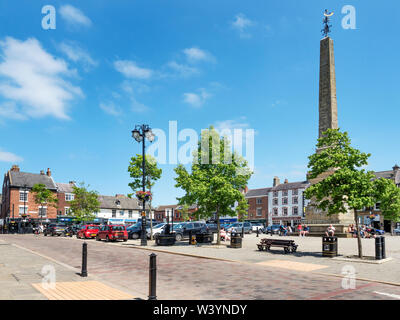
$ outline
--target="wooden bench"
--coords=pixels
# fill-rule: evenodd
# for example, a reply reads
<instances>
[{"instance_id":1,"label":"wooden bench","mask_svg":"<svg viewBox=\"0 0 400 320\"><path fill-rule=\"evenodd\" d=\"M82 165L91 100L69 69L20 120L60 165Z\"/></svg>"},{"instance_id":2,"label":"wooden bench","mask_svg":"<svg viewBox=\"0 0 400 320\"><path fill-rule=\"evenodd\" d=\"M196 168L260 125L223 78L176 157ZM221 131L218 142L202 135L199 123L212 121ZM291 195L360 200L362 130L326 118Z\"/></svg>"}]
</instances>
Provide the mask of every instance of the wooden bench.
<instances>
[{"instance_id":1,"label":"wooden bench","mask_svg":"<svg viewBox=\"0 0 400 320\"><path fill-rule=\"evenodd\" d=\"M279 247L283 247L285 253L292 253L296 252L298 245L295 244L294 240L290 240L272 239L264 238L263 240L262 238L260 244L257 244L257 246L260 251L265 250L265 251L269 251L271 246Z\"/></svg>"}]
</instances>

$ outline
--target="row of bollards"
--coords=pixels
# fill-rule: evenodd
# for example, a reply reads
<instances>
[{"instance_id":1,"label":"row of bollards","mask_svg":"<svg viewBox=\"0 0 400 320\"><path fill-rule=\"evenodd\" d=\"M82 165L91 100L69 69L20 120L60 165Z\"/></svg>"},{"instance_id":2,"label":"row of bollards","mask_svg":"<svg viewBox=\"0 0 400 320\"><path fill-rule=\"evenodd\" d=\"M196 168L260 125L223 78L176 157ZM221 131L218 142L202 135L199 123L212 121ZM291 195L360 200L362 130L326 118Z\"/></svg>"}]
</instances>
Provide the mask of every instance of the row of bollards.
<instances>
[{"instance_id":1,"label":"row of bollards","mask_svg":"<svg viewBox=\"0 0 400 320\"><path fill-rule=\"evenodd\" d=\"M386 258L385 247L385 237L383 236L379 236L375 238L375 259L377 260L381 260Z\"/></svg>"},{"instance_id":2,"label":"row of bollards","mask_svg":"<svg viewBox=\"0 0 400 320\"><path fill-rule=\"evenodd\" d=\"M156 258L156 254L152 253L151 255L150 253L149 275L149 291L148 300L157 300L156 293L156 277L157 273ZM81 277L86 277L88 276L87 267L87 244L85 241L82 246L82 258Z\"/></svg>"}]
</instances>

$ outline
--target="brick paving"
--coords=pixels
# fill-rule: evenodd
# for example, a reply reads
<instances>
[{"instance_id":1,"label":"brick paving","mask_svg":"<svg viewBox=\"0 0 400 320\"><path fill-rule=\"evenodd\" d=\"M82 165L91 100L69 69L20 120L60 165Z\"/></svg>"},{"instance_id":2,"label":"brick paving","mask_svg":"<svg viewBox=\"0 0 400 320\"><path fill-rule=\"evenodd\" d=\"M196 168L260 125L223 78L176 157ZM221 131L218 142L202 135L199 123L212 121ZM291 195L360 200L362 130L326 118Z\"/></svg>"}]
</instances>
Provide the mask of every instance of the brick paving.
<instances>
[{"instance_id":1,"label":"brick paving","mask_svg":"<svg viewBox=\"0 0 400 320\"><path fill-rule=\"evenodd\" d=\"M342 288L342 278L338 277L326 276L304 271L297 271L251 263L243 263L222 261L157 252L157 299L189 300L206 299L216 300L221 299L227 300L262 299L282 300L301 299L372 299L377 300L396 299L400 294L400 287L396 286L365 281L357 281L355 289L346 290ZM88 240L88 272L102 282L137 297L146 298L148 293L148 275L149 255L151 251L136 249L126 246ZM82 241L76 239L41 237L36 237L32 235L0 235L0 240L16 244L76 268L80 266ZM275 255L274 260L281 259Z\"/></svg>"}]
</instances>

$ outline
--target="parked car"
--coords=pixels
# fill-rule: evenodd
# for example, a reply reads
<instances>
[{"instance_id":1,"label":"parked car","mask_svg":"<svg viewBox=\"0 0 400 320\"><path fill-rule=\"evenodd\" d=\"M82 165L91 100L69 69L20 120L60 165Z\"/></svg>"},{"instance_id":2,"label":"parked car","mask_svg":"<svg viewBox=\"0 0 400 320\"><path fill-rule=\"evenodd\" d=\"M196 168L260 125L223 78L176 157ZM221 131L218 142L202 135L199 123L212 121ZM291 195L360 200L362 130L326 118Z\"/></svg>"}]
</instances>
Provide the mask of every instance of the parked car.
<instances>
[{"instance_id":1,"label":"parked car","mask_svg":"<svg viewBox=\"0 0 400 320\"><path fill-rule=\"evenodd\" d=\"M397 228L393 230L393 233L396 235L400 235L400 228Z\"/></svg>"},{"instance_id":2,"label":"parked car","mask_svg":"<svg viewBox=\"0 0 400 320\"><path fill-rule=\"evenodd\" d=\"M72 237L74 234L72 227L73 226L67 226L62 234L64 236Z\"/></svg>"},{"instance_id":3,"label":"parked car","mask_svg":"<svg viewBox=\"0 0 400 320\"><path fill-rule=\"evenodd\" d=\"M264 229L264 233L268 234L268 233L272 235L275 234L279 234L280 230L280 225L271 225Z\"/></svg>"},{"instance_id":4,"label":"parked car","mask_svg":"<svg viewBox=\"0 0 400 320\"><path fill-rule=\"evenodd\" d=\"M94 238L98 235L97 234L99 231L100 226L96 225L88 224L90 225L83 225L79 231L77 233L76 237L78 238L85 239L90 238Z\"/></svg>"},{"instance_id":5,"label":"parked car","mask_svg":"<svg viewBox=\"0 0 400 320\"><path fill-rule=\"evenodd\" d=\"M50 235L53 236L58 235L56 236L61 236L64 232L66 228L66 225L64 224L49 224L44 230L43 235L44 233L44 236Z\"/></svg>"},{"instance_id":6,"label":"parked car","mask_svg":"<svg viewBox=\"0 0 400 320\"><path fill-rule=\"evenodd\" d=\"M217 223L206 223L207 229L208 227L209 232L216 233L218 232L218 227ZM221 228L222 228L221 224L220 227Z\"/></svg>"},{"instance_id":7,"label":"parked car","mask_svg":"<svg viewBox=\"0 0 400 320\"><path fill-rule=\"evenodd\" d=\"M366 230L369 233L373 235L383 235L385 232L382 230L374 228L367 227Z\"/></svg>"},{"instance_id":8,"label":"parked car","mask_svg":"<svg viewBox=\"0 0 400 320\"><path fill-rule=\"evenodd\" d=\"M120 240L127 241L128 239L128 233L125 226L123 225L106 225L101 227L97 234L96 239L98 241L102 240L106 240L107 242Z\"/></svg>"},{"instance_id":9,"label":"parked car","mask_svg":"<svg viewBox=\"0 0 400 320\"><path fill-rule=\"evenodd\" d=\"M155 237L162 233L167 225L166 223L160 223L153 226L152 231L150 227L146 229L147 238L150 238L151 233L152 234L154 238Z\"/></svg>"},{"instance_id":10,"label":"parked car","mask_svg":"<svg viewBox=\"0 0 400 320\"><path fill-rule=\"evenodd\" d=\"M226 230L229 232L238 233L242 233L242 229L244 228L244 233L252 234L252 227L250 222L238 222L233 224Z\"/></svg>"},{"instance_id":11,"label":"parked car","mask_svg":"<svg viewBox=\"0 0 400 320\"><path fill-rule=\"evenodd\" d=\"M131 226L126 229L128 234L128 238L131 239L137 239L141 238L142 231L142 227L141 223L138 223Z\"/></svg>"},{"instance_id":12,"label":"parked car","mask_svg":"<svg viewBox=\"0 0 400 320\"><path fill-rule=\"evenodd\" d=\"M185 222L187 223L183 223L176 225L178 226L174 226L173 233L175 233L175 235L176 241L180 241L185 239L189 239L190 234L194 235L198 233L208 233L208 229L206 223L202 222Z\"/></svg>"},{"instance_id":13,"label":"parked car","mask_svg":"<svg viewBox=\"0 0 400 320\"><path fill-rule=\"evenodd\" d=\"M253 232L257 232L257 229L260 233L264 228L264 225L260 222L253 222L252 224L251 222L252 230Z\"/></svg>"}]
</instances>

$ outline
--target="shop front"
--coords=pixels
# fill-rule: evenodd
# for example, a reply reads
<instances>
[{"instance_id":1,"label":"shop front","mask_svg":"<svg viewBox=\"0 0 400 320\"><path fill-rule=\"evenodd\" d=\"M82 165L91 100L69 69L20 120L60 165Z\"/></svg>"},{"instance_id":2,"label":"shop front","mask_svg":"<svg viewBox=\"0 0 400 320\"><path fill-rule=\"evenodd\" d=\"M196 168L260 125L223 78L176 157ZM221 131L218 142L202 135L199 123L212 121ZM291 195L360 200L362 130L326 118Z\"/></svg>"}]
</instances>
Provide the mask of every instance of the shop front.
<instances>
[{"instance_id":1,"label":"shop front","mask_svg":"<svg viewBox=\"0 0 400 320\"><path fill-rule=\"evenodd\" d=\"M277 217L272 217L272 224L275 225L281 225L294 227L302 223L301 217L293 217L279 216Z\"/></svg>"}]
</instances>

